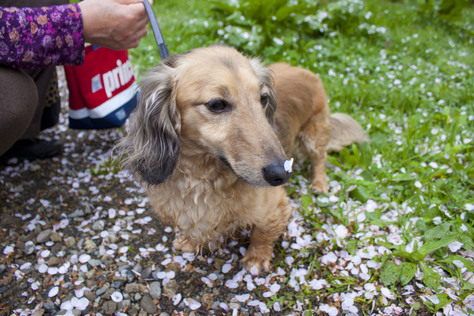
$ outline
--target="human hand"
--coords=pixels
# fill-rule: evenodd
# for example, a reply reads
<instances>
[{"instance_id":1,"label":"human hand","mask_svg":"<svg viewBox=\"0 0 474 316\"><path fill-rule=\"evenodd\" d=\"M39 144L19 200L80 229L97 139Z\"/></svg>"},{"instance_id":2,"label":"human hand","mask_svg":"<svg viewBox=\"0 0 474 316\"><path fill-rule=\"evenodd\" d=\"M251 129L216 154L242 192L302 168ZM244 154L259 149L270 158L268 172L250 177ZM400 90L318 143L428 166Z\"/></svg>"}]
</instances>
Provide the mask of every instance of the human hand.
<instances>
[{"instance_id":1,"label":"human hand","mask_svg":"<svg viewBox=\"0 0 474 316\"><path fill-rule=\"evenodd\" d=\"M144 6L140 0L84 0L79 3L82 15L84 40L92 44L118 50L138 47L140 41L147 33L147 28L148 18Z\"/></svg>"}]
</instances>

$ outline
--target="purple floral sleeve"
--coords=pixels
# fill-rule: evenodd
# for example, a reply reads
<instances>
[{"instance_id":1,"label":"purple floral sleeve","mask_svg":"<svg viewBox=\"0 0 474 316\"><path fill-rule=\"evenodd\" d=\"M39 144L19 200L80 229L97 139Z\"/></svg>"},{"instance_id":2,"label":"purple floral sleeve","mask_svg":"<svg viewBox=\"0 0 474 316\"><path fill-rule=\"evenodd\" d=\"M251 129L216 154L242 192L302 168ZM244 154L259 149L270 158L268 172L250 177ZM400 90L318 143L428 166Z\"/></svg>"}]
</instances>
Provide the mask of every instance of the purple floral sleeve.
<instances>
[{"instance_id":1,"label":"purple floral sleeve","mask_svg":"<svg viewBox=\"0 0 474 316\"><path fill-rule=\"evenodd\" d=\"M36 8L28 8L0 7L0 65L7 65L19 68L41 68L47 66L70 64L78 65L84 62L84 44L82 18L78 4L68 4Z\"/></svg>"}]
</instances>

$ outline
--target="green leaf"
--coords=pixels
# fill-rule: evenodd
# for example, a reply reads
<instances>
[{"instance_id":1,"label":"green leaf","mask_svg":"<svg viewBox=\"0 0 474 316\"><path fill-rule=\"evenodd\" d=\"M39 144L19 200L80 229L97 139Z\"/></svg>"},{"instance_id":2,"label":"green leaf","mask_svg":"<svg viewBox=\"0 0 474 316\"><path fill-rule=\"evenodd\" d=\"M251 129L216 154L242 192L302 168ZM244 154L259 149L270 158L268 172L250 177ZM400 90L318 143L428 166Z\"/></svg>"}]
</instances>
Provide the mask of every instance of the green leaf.
<instances>
[{"instance_id":1,"label":"green leaf","mask_svg":"<svg viewBox=\"0 0 474 316\"><path fill-rule=\"evenodd\" d=\"M369 181L361 180L354 183L352 183L357 185L357 187L349 193L349 196L354 199L364 202L365 202L370 198L371 198L373 194L377 187L376 183Z\"/></svg>"},{"instance_id":2,"label":"green leaf","mask_svg":"<svg viewBox=\"0 0 474 316\"><path fill-rule=\"evenodd\" d=\"M446 293L439 293L441 294L437 294L438 300L439 298L439 302L440 303L436 304L435 309L438 310L442 308L446 305L452 301Z\"/></svg>"},{"instance_id":3,"label":"green leaf","mask_svg":"<svg viewBox=\"0 0 474 316\"><path fill-rule=\"evenodd\" d=\"M405 174L399 174L392 177L391 181L394 182L398 182L413 181L417 178L416 177L410 174L403 173Z\"/></svg>"},{"instance_id":4,"label":"green leaf","mask_svg":"<svg viewBox=\"0 0 474 316\"><path fill-rule=\"evenodd\" d=\"M382 215L382 211L379 209L377 209L372 212L367 212L365 213L368 219L371 220L378 220ZM387 225L382 225L385 226Z\"/></svg>"},{"instance_id":5,"label":"green leaf","mask_svg":"<svg viewBox=\"0 0 474 316\"><path fill-rule=\"evenodd\" d=\"M436 240L430 241L426 243L420 248L418 252L419 256L418 259L423 259L428 255L433 252L443 247L445 247L456 240L456 235L454 234L450 234L438 240Z\"/></svg>"},{"instance_id":6,"label":"green leaf","mask_svg":"<svg viewBox=\"0 0 474 316\"><path fill-rule=\"evenodd\" d=\"M382 267L380 271L380 276L385 286L389 286L394 284L400 279L401 267L391 262L385 262Z\"/></svg>"},{"instance_id":7,"label":"green leaf","mask_svg":"<svg viewBox=\"0 0 474 316\"><path fill-rule=\"evenodd\" d=\"M471 272L474 271L474 266L473 262L467 259L460 256L454 255L451 255L439 261L441 262L448 263L452 265L457 266L454 262L457 261L463 262L462 263L467 270Z\"/></svg>"},{"instance_id":8,"label":"green leaf","mask_svg":"<svg viewBox=\"0 0 474 316\"><path fill-rule=\"evenodd\" d=\"M443 223L425 232L424 236L424 240L427 241L433 240L435 239L439 239L446 235L449 231L451 224L449 223Z\"/></svg>"},{"instance_id":9,"label":"green leaf","mask_svg":"<svg viewBox=\"0 0 474 316\"><path fill-rule=\"evenodd\" d=\"M423 273L424 275L422 280L425 285L431 289L437 291L441 283L441 276L427 265L423 262L420 262L421 267L422 265Z\"/></svg>"},{"instance_id":10,"label":"green leaf","mask_svg":"<svg viewBox=\"0 0 474 316\"><path fill-rule=\"evenodd\" d=\"M306 211L308 210L308 208L312 203L313 199L311 194L306 194L301 197L302 208Z\"/></svg>"},{"instance_id":11,"label":"green leaf","mask_svg":"<svg viewBox=\"0 0 474 316\"><path fill-rule=\"evenodd\" d=\"M348 240L347 243L347 249L349 253L351 256L355 255L357 248L358 240Z\"/></svg>"},{"instance_id":12,"label":"green leaf","mask_svg":"<svg viewBox=\"0 0 474 316\"><path fill-rule=\"evenodd\" d=\"M413 263L408 262L404 262L401 266L400 281L402 285L406 285L411 281L415 274L417 270L417 265Z\"/></svg>"}]
</instances>

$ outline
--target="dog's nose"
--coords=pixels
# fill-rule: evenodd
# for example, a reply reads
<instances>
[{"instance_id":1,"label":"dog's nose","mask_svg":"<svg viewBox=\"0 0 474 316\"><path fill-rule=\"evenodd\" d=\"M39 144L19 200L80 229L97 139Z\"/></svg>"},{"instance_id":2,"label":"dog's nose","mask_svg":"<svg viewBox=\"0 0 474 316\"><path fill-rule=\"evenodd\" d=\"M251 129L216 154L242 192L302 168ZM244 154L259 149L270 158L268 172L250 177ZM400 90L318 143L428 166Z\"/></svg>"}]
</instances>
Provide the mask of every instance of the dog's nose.
<instances>
[{"instance_id":1,"label":"dog's nose","mask_svg":"<svg viewBox=\"0 0 474 316\"><path fill-rule=\"evenodd\" d=\"M264 177L265 180L272 186L278 186L283 184L287 182L287 181L291 175L291 171L289 173L285 167L283 162L275 162L269 165L268 165L262 169Z\"/></svg>"}]
</instances>

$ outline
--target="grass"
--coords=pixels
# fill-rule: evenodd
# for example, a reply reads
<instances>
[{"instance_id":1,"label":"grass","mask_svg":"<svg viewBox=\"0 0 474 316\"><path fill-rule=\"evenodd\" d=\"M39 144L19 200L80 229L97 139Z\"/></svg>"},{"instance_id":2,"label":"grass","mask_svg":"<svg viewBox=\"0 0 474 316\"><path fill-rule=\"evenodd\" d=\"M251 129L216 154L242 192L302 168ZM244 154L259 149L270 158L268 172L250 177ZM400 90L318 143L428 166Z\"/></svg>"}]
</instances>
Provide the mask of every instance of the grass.
<instances>
[{"instance_id":1,"label":"grass","mask_svg":"<svg viewBox=\"0 0 474 316\"><path fill-rule=\"evenodd\" d=\"M315 197L308 192L308 165L300 160L288 191L312 240L319 241L303 249L278 248L274 265L285 267L288 255L294 259L292 267L307 267L306 281L316 277L326 280L330 287L315 290L304 284L300 292L291 286L292 276L288 277L285 289L266 300L269 308L277 301L290 307L300 302L308 310L337 305L335 296L354 292L354 305L365 315L394 305L416 314L416 310L432 312L457 310L472 313L463 301L473 293L473 246L474 196L473 192L474 70L473 30L474 10L469 1L406 1L366 0L319 1L315 6L308 1L253 1L196 0L192 1L155 1L154 8L170 53L181 53L193 48L218 43L234 46L249 55L260 56L267 63L283 61L312 70L323 79L330 101L331 110L348 113L359 121L367 130L373 142L359 147L353 146L329 157L328 162L334 167L327 169L331 185L331 195ZM338 268L320 263L330 252L341 256L345 249L352 257L374 250L376 254L361 261L369 267L367 275L352 275L347 265ZM151 32L137 49L130 51L139 75L160 61L158 51ZM417 296L412 301L402 294L410 285ZM379 295L387 288L392 295Z\"/></svg>"}]
</instances>

